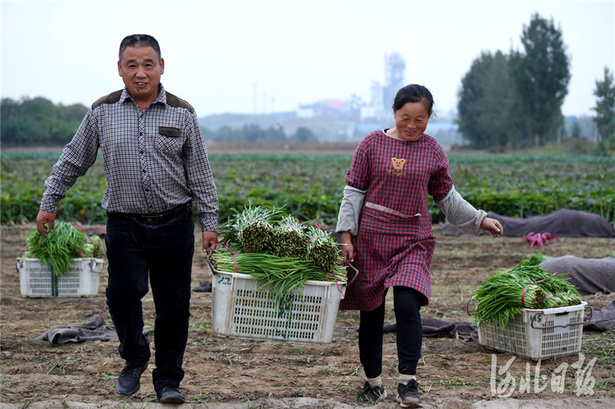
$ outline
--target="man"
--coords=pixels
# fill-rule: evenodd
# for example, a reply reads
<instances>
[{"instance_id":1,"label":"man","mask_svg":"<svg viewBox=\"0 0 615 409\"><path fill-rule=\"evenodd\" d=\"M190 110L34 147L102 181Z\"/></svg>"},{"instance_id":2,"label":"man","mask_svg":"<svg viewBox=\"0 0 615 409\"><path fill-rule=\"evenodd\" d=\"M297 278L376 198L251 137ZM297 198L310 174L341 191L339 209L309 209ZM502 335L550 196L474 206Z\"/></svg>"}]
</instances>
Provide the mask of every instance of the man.
<instances>
[{"instance_id":1,"label":"man","mask_svg":"<svg viewBox=\"0 0 615 409\"><path fill-rule=\"evenodd\" d=\"M101 98L92 105L71 142L64 147L62 154L45 183L45 190L37 219L37 229L44 236L53 229L57 205L68 189L95 163L99 147L103 156L107 185L102 204L108 216L105 240L108 262L107 304L120 341L119 354L126 361L116 384L116 392L121 395L131 395L139 391L141 375L147 367L150 357L149 341L143 334L142 298L147 294L149 276L156 312L154 335L156 368L152 372L154 388L160 403L183 403L185 398L178 388L184 376L182 365L188 334L192 258L194 251L194 225L191 208L195 202L202 233L204 251L212 250L217 242L218 199L205 145L194 109L185 101L165 91L159 79L164 72L164 63L157 40L151 36L138 34L125 37L120 45L118 71L126 88Z\"/></svg>"}]
</instances>

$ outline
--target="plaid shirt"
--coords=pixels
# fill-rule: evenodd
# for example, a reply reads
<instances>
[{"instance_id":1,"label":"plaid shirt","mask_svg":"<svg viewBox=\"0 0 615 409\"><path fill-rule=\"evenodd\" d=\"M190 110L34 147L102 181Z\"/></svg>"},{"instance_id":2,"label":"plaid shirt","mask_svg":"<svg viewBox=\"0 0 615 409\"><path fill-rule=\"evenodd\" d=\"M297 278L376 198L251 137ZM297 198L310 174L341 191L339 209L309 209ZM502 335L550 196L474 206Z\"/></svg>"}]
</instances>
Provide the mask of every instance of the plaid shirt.
<instances>
[{"instance_id":1,"label":"plaid shirt","mask_svg":"<svg viewBox=\"0 0 615 409\"><path fill-rule=\"evenodd\" d=\"M357 255L354 262L360 273L353 285L348 287L346 294L340 305L340 309L356 309L368 311L380 307L390 286L401 286L413 288L423 294L422 304L427 304L431 294L430 264L435 244L428 207L429 194L437 201L442 200L454 185L448 170L448 159L439 143L429 135L424 134L416 141L404 141L389 137L382 131L374 131L366 136L359 145L354 155L351 167L346 176L347 185L366 191L364 202L359 221L359 228L354 244Z\"/></svg>"},{"instance_id":2,"label":"plaid shirt","mask_svg":"<svg viewBox=\"0 0 615 409\"><path fill-rule=\"evenodd\" d=\"M118 91L100 99L90 108L71 142L65 146L46 183L40 210L55 212L59 202L79 178L94 164L100 147L103 156L107 185L102 202L102 207L109 212L148 214L163 212L192 200L196 203L198 217L203 231L217 231L218 198L207 155L206 145L200 129L196 114L189 104L169 93L160 84L160 91L156 100L144 110L140 109L127 90Z\"/></svg>"}]
</instances>

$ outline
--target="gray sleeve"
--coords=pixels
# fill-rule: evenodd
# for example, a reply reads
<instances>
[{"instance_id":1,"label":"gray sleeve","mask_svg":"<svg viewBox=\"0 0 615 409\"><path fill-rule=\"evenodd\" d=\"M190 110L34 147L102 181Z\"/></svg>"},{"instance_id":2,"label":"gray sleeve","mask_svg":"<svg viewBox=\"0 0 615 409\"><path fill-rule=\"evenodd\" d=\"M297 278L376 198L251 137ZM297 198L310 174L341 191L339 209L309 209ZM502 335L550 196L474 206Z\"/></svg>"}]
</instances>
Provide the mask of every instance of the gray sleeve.
<instances>
[{"instance_id":1,"label":"gray sleeve","mask_svg":"<svg viewBox=\"0 0 615 409\"><path fill-rule=\"evenodd\" d=\"M487 214L485 211L476 209L459 194L453 186L444 199L435 203L442 211L450 223L462 229L467 232L478 236L482 231L480 227L482 221Z\"/></svg>"},{"instance_id":2,"label":"gray sleeve","mask_svg":"<svg viewBox=\"0 0 615 409\"><path fill-rule=\"evenodd\" d=\"M340 206L336 228L336 232L339 233L347 231L350 231L352 235L356 236L358 232L358 222L366 191L354 188L350 186L346 186L344 189L343 196Z\"/></svg>"}]
</instances>

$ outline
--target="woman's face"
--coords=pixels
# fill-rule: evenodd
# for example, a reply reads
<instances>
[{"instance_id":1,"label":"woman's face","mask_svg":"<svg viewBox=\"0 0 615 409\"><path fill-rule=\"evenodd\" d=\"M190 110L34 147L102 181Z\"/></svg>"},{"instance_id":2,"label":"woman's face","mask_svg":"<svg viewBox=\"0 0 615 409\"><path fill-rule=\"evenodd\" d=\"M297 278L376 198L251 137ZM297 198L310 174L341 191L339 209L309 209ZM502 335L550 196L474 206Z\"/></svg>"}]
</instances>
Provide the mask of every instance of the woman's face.
<instances>
[{"instance_id":1,"label":"woman's face","mask_svg":"<svg viewBox=\"0 0 615 409\"><path fill-rule=\"evenodd\" d=\"M403 140L409 141L413 141L419 138L424 132L428 124L429 116L427 109L421 102L409 102L404 105L398 110L394 110L395 128L397 137Z\"/></svg>"}]
</instances>

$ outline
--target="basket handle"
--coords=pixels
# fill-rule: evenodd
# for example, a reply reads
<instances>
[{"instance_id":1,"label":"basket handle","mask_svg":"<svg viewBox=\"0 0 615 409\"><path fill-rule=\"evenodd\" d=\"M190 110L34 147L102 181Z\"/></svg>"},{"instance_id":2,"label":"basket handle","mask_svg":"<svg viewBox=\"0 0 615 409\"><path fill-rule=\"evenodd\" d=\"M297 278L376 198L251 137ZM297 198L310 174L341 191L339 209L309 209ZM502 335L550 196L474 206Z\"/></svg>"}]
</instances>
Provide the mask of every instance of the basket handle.
<instances>
[{"instance_id":1,"label":"basket handle","mask_svg":"<svg viewBox=\"0 0 615 409\"><path fill-rule=\"evenodd\" d=\"M349 263L348 262L347 267L350 267L355 273L352 279L347 283L347 287L351 286L354 281L355 281L359 274L359 270L351 264Z\"/></svg>"},{"instance_id":2,"label":"basket handle","mask_svg":"<svg viewBox=\"0 0 615 409\"><path fill-rule=\"evenodd\" d=\"M103 259L100 259L92 258L90 265L92 271L97 271L100 264L101 268L100 268L102 271L102 266L104 262Z\"/></svg>"},{"instance_id":3,"label":"basket handle","mask_svg":"<svg viewBox=\"0 0 615 409\"><path fill-rule=\"evenodd\" d=\"M541 326L534 326L535 320L536 322L535 317L540 316L544 315L540 313L538 313L532 316L530 320L530 324L533 329L539 329L562 328L566 328L570 326L584 325L589 323L590 322L593 315L593 310L590 306L586 306L590 311L589 318L586 322L584 317L583 321L575 323L570 323L566 325Z\"/></svg>"},{"instance_id":4,"label":"basket handle","mask_svg":"<svg viewBox=\"0 0 615 409\"><path fill-rule=\"evenodd\" d=\"M466 305L466 311L469 317L470 316L472 315L472 313L470 310L470 306L472 301L472 299L469 299Z\"/></svg>"},{"instance_id":5,"label":"basket handle","mask_svg":"<svg viewBox=\"0 0 615 409\"><path fill-rule=\"evenodd\" d=\"M214 276L218 273L216 269L214 267L211 261L210 257L212 253L208 251L205 252L206 258L206 260L210 269L210 270Z\"/></svg>"}]
</instances>

